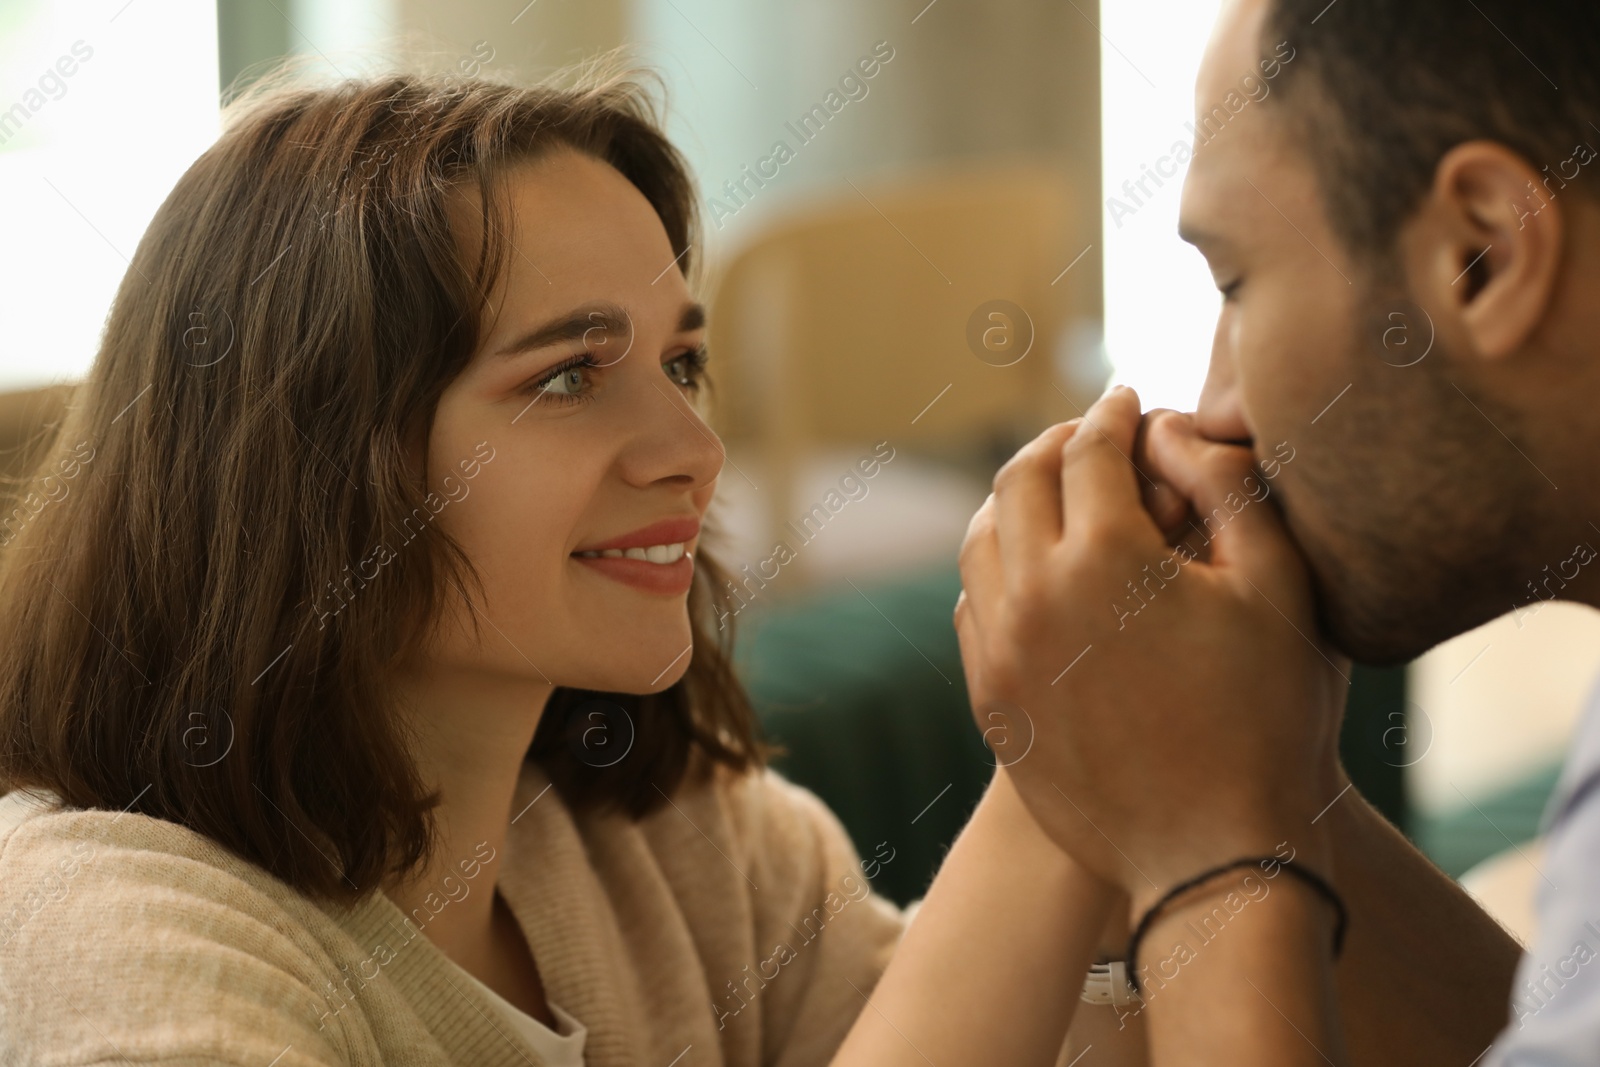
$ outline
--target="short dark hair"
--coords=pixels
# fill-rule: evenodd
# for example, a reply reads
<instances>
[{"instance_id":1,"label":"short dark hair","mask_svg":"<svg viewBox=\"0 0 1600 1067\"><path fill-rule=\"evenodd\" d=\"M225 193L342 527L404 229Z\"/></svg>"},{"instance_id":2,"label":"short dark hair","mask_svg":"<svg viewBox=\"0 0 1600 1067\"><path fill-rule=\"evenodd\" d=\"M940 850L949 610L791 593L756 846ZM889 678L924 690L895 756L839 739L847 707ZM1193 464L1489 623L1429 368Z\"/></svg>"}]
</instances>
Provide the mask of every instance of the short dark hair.
<instances>
[{"instance_id":1,"label":"short dark hair","mask_svg":"<svg viewBox=\"0 0 1600 1067\"><path fill-rule=\"evenodd\" d=\"M1600 152L1600 68L1600 4L1585 0L1334 0L1274 0L1262 39L1267 52L1287 39L1299 53L1279 81L1280 97L1299 144L1312 158L1336 233L1358 254L1383 255L1392 252L1397 232L1425 197L1441 158L1456 145L1476 139L1494 140L1516 151L1545 175L1549 192L1600 196L1600 167L1570 180L1559 173L1580 143Z\"/></svg>"},{"instance_id":2,"label":"short dark hair","mask_svg":"<svg viewBox=\"0 0 1600 1067\"><path fill-rule=\"evenodd\" d=\"M634 74L594 71L573 87L523 86L445 75L399 74L307 88L290 65L231 104L224 133L181 177L143 236L117 293L92 370L78 388L33 479L38 502L0 549L0 788L48 787L72 807L129 810L186 825L313 897L351 901L423 860L437 843L433 811L440 797L411 762L392 702L391 668L421 647L451 588L483 585L458 544L426 520L439 509L405 443L427 432L439 395L477 350L487 295L510 256L507 180L512 164L569 148L611 164L650 200L687 274L695 232L694 186L684 162L661 132L658 106ZM701 551L688 601L694 644L684 677L658 694L555 692L528 752L575 807L616 807L636 817L665 803L666 794L720 765L749 771L768 755L732 666L728 630L713 626L714 598L728 577ZM417 542L390 554L389 571L337 613L317 609L364 555L415 521ZM446 206L461 187L482 189L484 239L476 264L461 263ZM628 758L602 758L572 740L572 726L591 734L588 708Z\"/></svg>"}]
</instances>

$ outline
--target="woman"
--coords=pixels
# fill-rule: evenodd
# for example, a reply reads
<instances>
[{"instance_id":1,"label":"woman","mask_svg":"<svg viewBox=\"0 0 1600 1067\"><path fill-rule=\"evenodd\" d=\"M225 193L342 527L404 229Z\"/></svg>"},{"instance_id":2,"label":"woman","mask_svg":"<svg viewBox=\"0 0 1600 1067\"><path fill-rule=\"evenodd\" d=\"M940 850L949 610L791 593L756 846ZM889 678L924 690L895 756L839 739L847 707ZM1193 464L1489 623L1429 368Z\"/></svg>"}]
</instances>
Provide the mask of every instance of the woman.
<instances>
[{"instance_id":1,"label":"woman","mask_svg":"<svg viewBox=\"0 0 1600 1067\"><path fill-rule=\"evenodd\" d=\"M686 280L695 257L692 183L635 83L614 78L564 90L398 75L318 89L266 82L232 107L224 136L186 172L151 223L118 293L99 354L38 473L68 487L21 529L0 560L0 858L0 1035L6 1063L333 1064L828 1064L860 1015L839 1063L922 1062L917 1047L939 1047L941 1062L1053 1062L1111 898L1039 832L1000 773L912 925L869 886L847 835L818 799L767 770L750 709L709 615L724 576L702 547L724 453L694 405L703 383L705 317Z\"/></svg>"}]
</instances>

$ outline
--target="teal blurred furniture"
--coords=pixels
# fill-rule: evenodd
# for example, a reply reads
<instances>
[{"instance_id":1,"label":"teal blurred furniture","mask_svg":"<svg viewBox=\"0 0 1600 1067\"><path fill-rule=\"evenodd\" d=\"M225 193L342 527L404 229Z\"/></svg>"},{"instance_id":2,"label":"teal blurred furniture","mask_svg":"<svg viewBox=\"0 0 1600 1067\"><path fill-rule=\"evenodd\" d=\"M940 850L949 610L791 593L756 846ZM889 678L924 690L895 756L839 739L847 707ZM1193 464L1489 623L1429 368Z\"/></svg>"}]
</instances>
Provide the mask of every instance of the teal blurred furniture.
<instances>
[{"instance_id":1,"label":"teal blurred furniture","mask_svg":"<svg viewBox=\"0 0 1600 1067\"><path fill-rule=\"evenodd\" d=\"M959 574L954 564L874 582L826 589L742 615L736 658L768 737L788 750L773 766L821 796L840 817L863 856L894 854L873 882L876 889L902 904L923 895L948 845L965 823L992 774L994 763L968 708L952 614L960 588ZM1407 829L1403 749L1393 728L1404 716L1404 670L1356 670L1340 749L1355 786L1402 829Z\"/></svg>"},{"instance_id":2,"label":"teal blurred furniture","mask_svg":"<svg viewBox=\"0 0 1600 1067\"><path fill-rule=\"evenodd\" d=\"M1541 818L1561 772L1561 764L1555 763L1537 769L1485 797L1477 798L1456 811L1415 821L1414 837L1419 845L1446 873L1458 878L1480 862L1538 836Z\"/></svg>"},{"instance_id":3,"label":"teal blurred furniture","mask_svg":"<svg viewBox=\"0 0 1600 1067\"><path fill-rule=\"evenodd\" d=\"M966 821L991 776L994 762L970 715L951 616L961 583L954 566L895 580L812 594L750 617L735 652L768 738L788 751L773 763L782 773L821 795L849 830L859 852L870 857L886 842L894 857L874 881L875 888L902 904L922 895L947 846Z\"/></svg>"}]
</instances>

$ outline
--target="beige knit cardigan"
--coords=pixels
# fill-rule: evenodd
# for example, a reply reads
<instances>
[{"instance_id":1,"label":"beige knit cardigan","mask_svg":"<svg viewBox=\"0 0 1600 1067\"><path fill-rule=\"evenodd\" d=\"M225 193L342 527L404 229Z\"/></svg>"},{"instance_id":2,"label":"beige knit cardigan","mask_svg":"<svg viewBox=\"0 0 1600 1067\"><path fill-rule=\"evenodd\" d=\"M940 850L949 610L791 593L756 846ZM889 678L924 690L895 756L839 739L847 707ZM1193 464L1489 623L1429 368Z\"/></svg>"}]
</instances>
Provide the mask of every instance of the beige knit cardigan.
<instances>
[{"instance_id":1,"label":"beige knit cardigan","mask_svg":"<svg viewBox=\"0 0 1600 1067\"><path fill-rule=\"evenodd\" d=\"M0 799L0 1065L86 1066L129 1063L190 1067L436 1067L543 1067L538 1055L422 932L431 916L496 879L537 960L548 996L588 1026L587 1067L822 1067L829 1062L891 957L907 915L871 889L843 827L817 797L770 770L742 775L721 771L712 783L680 789L670 803L636 823L615 813L573 815L537 765L528 763L518 782L509 836L499 855L462 857L457 876L408 916L380 891L352 909L317 905L264 870L181 825L129 812L63 809L53 796L15 791Z\"/></svg>"}]
</instances>

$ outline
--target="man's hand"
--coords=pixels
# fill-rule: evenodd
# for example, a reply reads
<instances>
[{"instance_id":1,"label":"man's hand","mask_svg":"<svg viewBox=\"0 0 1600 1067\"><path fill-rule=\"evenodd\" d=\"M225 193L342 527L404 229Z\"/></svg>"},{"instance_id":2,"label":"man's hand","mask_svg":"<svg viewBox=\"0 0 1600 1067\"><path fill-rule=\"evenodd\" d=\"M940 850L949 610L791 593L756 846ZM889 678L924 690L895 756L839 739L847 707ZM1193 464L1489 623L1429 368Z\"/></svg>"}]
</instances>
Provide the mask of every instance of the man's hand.
<instances>
[{"instance_id":1,"label":"man's hand","mask_svg":"<svg viewBox=\"0 0 1600 1067\"><path fill-rule=\"evenodd\" d=\"M1129 892L1137 909L1188 876L1243 855L1272 855L1283 841L1308 865L1328 873L1328 846L1312 821L1333 798L1336 734L1348 682L1348 664L1317 640L1309 578L1247 449L1205 441L1187 416L1163 412L1150 422L1145 450L1152 472L1187 502L1196 517L1190 537L1175 548L1140 499L1151 484L1131 463L1141 419L1137 396L1122 388L1104 396L1083 419L1052 427L1020 451L995 477L995 492L973 518L959 556L964 588L954 616L979 728L990 729L998 716L1032 733L1030 748L1008 736L1003 761L1025 802L1048 834L1090 869ZM1179 512L1168 495L1164 526Z\"/></svg>"}]
</instances>

